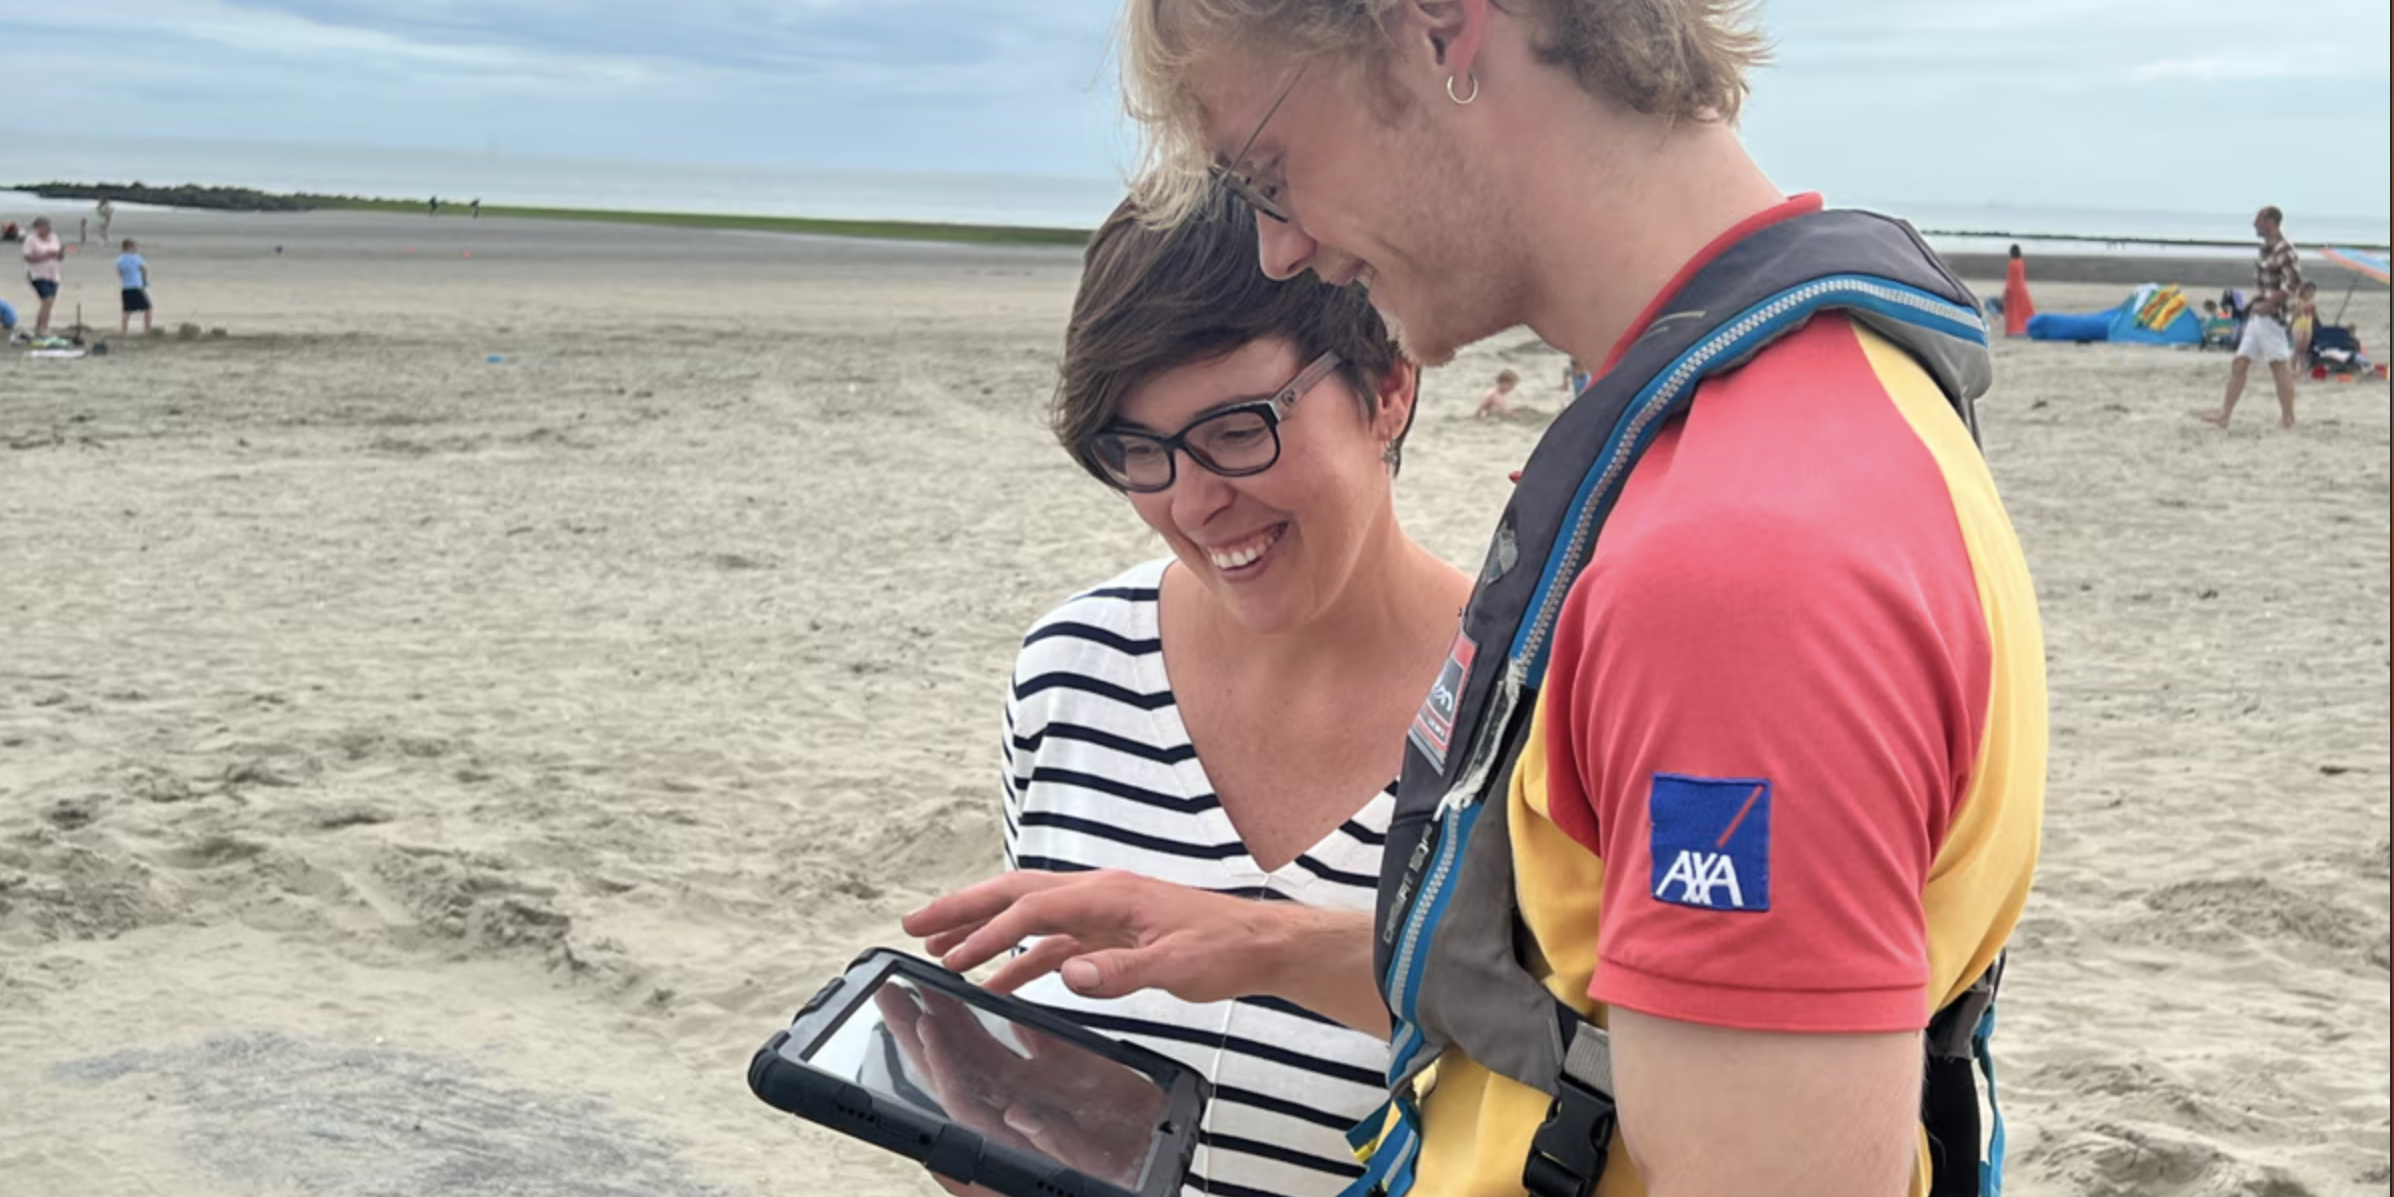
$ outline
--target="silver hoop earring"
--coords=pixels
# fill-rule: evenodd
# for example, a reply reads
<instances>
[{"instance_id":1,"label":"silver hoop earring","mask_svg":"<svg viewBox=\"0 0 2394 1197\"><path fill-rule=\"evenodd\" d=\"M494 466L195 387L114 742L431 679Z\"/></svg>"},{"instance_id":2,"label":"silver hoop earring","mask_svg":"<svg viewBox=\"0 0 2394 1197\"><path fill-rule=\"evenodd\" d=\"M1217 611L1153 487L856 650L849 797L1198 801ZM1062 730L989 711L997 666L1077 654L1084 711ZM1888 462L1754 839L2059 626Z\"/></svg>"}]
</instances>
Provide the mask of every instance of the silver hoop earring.
<instances>
[{"instance_id":1,"label":"silver hoop earring","mask_svg":"<svg viewBox=\"0 0 2394 1197\"><path fill-rule=\"evenodd\" d=\"M1445 84L1446 93L1451 101L1459 106L1467 106L1475 101L1479 93L1480 87L1475 73L1467 72L1466 76L1470 82L1471 90L1469 96L1457 96L1455 86L1455 77L1450 75Z\"/></svg>"}]
</instances>

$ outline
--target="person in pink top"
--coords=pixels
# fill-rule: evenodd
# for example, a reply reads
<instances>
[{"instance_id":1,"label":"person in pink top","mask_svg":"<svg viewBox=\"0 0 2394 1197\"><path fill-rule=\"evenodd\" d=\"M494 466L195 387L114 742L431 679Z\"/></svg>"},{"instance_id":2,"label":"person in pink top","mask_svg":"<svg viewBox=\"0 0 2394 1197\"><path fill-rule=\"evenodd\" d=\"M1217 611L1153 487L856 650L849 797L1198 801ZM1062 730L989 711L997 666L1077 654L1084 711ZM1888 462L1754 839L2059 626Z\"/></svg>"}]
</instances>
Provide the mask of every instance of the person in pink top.
<instances>
[{"instance_id":1,"label":"person in pink top","mask_svg":"<svg viewBox=\"0 0 2394 1197\"><path fill-rule=\"evenodd\" d=\"M27 274L39 302L34 323L34 336L47 335L52 311L59 288L64 250L47 217L35 218L21 253L27 266Z\"/></svg>"}]
</instances>

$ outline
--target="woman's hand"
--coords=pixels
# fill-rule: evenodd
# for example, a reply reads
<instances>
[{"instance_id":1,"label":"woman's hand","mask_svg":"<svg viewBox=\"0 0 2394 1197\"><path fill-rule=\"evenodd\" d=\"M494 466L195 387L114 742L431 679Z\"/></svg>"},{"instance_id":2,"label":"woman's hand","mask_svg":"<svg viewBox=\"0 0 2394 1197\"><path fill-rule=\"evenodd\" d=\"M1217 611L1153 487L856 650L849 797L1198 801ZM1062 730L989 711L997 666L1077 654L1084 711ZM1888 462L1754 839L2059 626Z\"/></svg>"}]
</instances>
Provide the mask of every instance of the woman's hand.
<instances>
[{"instance_id":1,"label":"woman's hand","mask_svg":"<svg viewBox=\"0 0 2394 1197\"><path fill-rule=\"evenodd\" d=\"M1011 872L945 896L906 917L902 926L950 969L961 972L977 967L1035 937L1042 937L1025 952L1002 964L984 987L1007 993L1050 971L1060 972L1066 985L1084 996L1115 997L1155 988L1192 1002L1209 1002L1269 991L1265 946L1275 938L1272 907L1113 870L1069 873Z\"/></svg>"},{"instance_id":2,"label":"woman's hand","mask_svg":"<svg viewBox=\"0 0 2394 1197\"><path fill-rule=\"evenodd\" d=\"M1153 988L1197 1004L1255 995L1278 995L1367 1033L1386 1034L1387 1018L1372 977L1371 916L1229 897L1115 870L1073 873L1011 872L940 898L905 918L903 927L952 970L966 972L1036 937L1029 949L1002 964L984 987L1006 993L1045 973L1058 972L1070 990L1087 997L1114 998Z\"/></svg>"}]
</instances>

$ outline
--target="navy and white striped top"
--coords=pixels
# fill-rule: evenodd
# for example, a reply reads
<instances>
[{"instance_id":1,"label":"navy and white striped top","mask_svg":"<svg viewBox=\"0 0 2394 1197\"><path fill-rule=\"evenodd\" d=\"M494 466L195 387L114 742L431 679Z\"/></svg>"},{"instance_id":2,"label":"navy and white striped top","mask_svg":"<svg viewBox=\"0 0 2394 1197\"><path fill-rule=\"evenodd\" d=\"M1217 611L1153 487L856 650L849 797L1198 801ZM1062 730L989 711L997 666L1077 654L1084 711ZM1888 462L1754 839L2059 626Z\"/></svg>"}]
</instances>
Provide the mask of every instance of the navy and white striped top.
<instances>
[{"instance_id":1,"label":"navy and white striped top","mask_svg":"<svg viewBox=\"0 0 2394 1197\"><path fill-rule=\"evenodd\" d=\"M1025 638L1006 708L1004 844L1012 868L1060 871L1115 868L1210 891L1352 911L1371 911L1394 791L1358 796L1359 811L1320 842L1277 871L1261 871L1216 798L1176 706L1159 638L1157 590L1168 560L1144 564L1069 601L1038 622ZM1200 1070L1217 1086L1184 1194L1220 1197L1329 1197L1361 1173L1343 1133L1382 1101L1387 1044L1284 1001L1263 998L1195 1005L1152 991L1117 1000L1082 999L1051 975L1023 988L1023 996L1062 1011L1095 1030L1138 1043Z\"/></svg>"}]
</instances>

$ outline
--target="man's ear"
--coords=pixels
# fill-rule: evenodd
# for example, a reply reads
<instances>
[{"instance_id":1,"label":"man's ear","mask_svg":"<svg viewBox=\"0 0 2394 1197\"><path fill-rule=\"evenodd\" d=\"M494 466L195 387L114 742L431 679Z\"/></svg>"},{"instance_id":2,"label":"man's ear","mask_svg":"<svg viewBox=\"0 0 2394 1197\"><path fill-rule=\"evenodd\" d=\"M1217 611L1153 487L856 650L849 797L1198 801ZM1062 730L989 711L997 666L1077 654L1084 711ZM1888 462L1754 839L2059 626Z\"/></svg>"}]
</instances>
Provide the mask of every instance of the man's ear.
<instances>
[{"instance_id":1,"label":"man's ear","mask_svg":"<svg viewBox=\"0 0 2394 1197\"><path fill-rule=\"evenodd\" d=\"M1399 32L1408 61L1418 51L1425 62L1441 74L1463 80L1472 74L1485 37L1490 14L1488 0L1407 0L1400 11Z\"/></svg>"}]
</instances>

